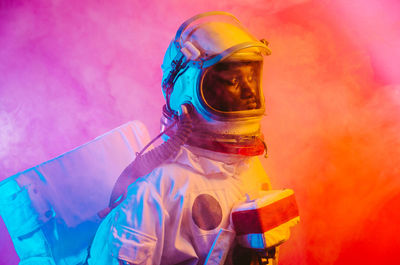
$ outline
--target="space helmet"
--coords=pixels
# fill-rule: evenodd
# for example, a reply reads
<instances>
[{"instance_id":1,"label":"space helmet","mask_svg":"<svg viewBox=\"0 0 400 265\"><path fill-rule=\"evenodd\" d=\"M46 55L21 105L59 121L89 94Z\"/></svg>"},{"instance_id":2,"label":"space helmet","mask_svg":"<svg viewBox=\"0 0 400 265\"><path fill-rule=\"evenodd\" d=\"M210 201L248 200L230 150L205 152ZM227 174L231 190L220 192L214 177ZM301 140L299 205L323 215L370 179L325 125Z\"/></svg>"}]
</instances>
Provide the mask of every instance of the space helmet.
<instances>
[{"instance_id":1,"label":"space helmet","mask_svg":"<svg viewBox=\"0 0 400 265\"><path fill-rule=\"evenodd\" d=\"M252 156L263 154L265 147L260 128L260 122L265 110L262 81L263 56L271 54L268 44L265 40L258 40L245 28L235 16L226 12L207 12L195 16L184 22L179 28L175 37L171 42L166 52L162 66L163 74L162 90L166 103L163 109L163 115L161 121L162 127L166 127L173 122L183 104L191 106L191 117L193 121L193 131L187 144L219 152Z\"/></svg>"}]
</instances>

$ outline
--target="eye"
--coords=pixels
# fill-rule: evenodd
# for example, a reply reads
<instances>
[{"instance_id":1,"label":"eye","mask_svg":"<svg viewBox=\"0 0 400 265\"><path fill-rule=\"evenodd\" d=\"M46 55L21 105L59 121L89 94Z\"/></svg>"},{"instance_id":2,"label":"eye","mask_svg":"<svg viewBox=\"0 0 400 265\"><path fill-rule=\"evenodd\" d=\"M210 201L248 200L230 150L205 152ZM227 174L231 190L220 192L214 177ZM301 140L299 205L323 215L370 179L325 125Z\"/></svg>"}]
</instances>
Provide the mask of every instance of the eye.
<instances>
[{"instance_id":1,"label":"eye","mask_svg":"<svg viewBox=\"0 0 400 265\"><path fill-rule=\"evenodd\" d=\"M229 80L229 84L232 86L234 86L238 85L239 81L237 77L234 77Z\"/></svg>"}]
</instances>

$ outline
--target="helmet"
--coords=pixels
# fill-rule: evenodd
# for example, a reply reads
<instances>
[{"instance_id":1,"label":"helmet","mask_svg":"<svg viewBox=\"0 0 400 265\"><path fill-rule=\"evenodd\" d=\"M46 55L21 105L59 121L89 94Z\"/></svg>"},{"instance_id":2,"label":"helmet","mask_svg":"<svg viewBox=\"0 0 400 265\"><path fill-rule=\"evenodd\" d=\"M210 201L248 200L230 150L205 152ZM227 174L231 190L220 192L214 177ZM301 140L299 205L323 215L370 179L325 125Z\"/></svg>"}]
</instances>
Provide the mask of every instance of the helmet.
<instances>
[{"instance_id":1,"label":"helmet","mask_svg":"<svg viewBox=\"0 0 400 265\"><path fill-rule=\"evenodd\" d=\"M257 39L250 34L232 14L224 12L206 12L193 17L183 23L178 30L174 39L170 44L165 55L162 66L163 72L163 81L162 86L166 104L163 109L162 127L171 123L183 104L188 104L192 106L193 131L187 144L221 152L251 155L263 154L264 146L261 138L260 121L265 111L264 100L261 83L263 56L271 53L266 41Z\"/></svg>"}]
</instances>

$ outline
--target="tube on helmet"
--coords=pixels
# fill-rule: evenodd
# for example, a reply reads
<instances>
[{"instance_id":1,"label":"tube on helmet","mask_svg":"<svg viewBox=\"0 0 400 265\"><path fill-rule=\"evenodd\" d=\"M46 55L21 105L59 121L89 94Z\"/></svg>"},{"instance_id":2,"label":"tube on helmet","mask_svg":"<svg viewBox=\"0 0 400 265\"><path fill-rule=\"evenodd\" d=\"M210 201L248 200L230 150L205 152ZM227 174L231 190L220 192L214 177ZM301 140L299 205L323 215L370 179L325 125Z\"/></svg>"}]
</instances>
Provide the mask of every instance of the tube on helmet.
<instances>
[{"instance_id":1,"label":"tube on helmet","mask_svg":"<svg viewBox=\"0 0 400 265\"><path fill-rule=\"evenodd\" d=\"M181 147L187 140L192 131L192 123L189 112L189 108L185 105L182 105L182 112L179 118L177 132L168 140L159 146L143 154L142 155L143 149L137 156L123 171L117 180L115 184L110 197L109 206L98 213L99 217L104 218L110 211L121 203L126 197L128 186L139 178L145 176L168 159L176 155Z\"/></svg>"}]
</instances>

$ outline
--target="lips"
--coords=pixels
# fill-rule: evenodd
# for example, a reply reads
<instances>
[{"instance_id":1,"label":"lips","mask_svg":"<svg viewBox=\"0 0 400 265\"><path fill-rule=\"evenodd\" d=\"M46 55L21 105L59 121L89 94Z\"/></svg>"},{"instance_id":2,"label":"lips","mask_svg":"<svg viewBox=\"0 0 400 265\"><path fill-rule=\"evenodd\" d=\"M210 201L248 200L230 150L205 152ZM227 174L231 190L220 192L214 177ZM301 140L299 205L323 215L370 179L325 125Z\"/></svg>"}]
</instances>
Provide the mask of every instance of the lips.
<instances>
[{"instance_id":1,"label":"lips","mask_svg":"<svg viewBox=\"0 0 400 265\"><path fill-rule=\"evenodd\" d=\"M246 100L245 107L246 105L247 109L253 109L257 108L257 103L255 98L251 98L251 99Z\"/></svg>"},{"instance_id":2,"label":"lips","mask_svg":"<svg viewBox=\"0 0 400 265\"><path fill-rule=\"evenodd\" d=\"M246 99L242 100L240 106L238 110L249 110L256 109L258 105L256 99L252 98L248 99Z\"/></svg>"}]
</instances>

